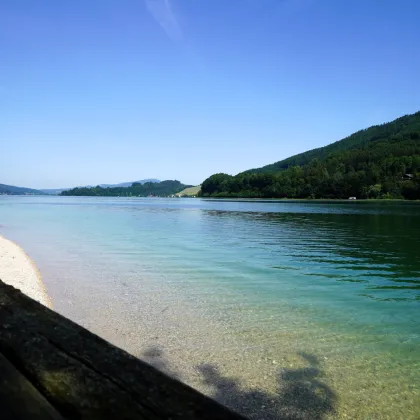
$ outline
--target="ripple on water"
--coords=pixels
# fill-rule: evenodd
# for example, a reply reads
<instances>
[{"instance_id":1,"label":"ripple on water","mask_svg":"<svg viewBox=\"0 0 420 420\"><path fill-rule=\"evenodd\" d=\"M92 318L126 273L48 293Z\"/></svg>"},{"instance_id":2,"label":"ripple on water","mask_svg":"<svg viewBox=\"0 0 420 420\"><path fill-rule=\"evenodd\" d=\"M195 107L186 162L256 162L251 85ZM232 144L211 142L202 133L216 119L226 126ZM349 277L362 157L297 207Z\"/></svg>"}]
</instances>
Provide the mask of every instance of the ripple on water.
<instances>
[{"instance_id":1,"label":"ripple on water","mask_svg":"<svg viewBox=\"0 0 420 420\"><path fill-rule=\"evenodd\" d=\"M9 200L7 206L0 205L0 217L9 232L38 263L57 310L111 341L234 408L240 409L252 418L329 418L420 419L420 332L418 319L420 262L417 257L420 226L418 207L296 203L236 203L181 200L68 199L62 198Z\"/></svg>"}]
</instances>

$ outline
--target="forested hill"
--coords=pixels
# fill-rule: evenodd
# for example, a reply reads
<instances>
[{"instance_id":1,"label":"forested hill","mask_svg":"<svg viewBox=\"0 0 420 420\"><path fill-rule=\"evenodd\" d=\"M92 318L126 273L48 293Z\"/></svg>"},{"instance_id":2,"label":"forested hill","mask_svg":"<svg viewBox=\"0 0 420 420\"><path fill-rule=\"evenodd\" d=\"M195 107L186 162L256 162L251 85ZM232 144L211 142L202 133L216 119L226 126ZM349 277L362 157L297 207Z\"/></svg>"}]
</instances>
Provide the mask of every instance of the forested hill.
<instances>
[{"instance_id":1,"label":"forested hill","mask_svg":"<svg viewBox=\"0 0 420 420\"><path fill-rule=\"evenodd\" d=\"M190 186L182 184L180 181L174 180L167 180L160 182L147 182L143 184L139 183L133 183L131 187L124 187L104 188L100 186L94 187L83 187L64 191L59 195L68 196L139 196L143 197L148 196L155 196L166 197L177 193Z\"/></svg>"},{"instance_id":2,"label":"forested hill","mask_svg":"<svg viewBox=\"0 0 420 420\"><path fill-rule=\"evenodd\" d=\"M420 134L420 111L414 114L401 117L391 122L379 125L373 126L369 128L361 130L345 138L324 147L318 148L302 153L263 167L262 168L252 169L246 172L274 172L294 166L302 166L309 163L312 159L318 159L322 160L328 157L331 153L343 152L348 150L366 147L370 143L379 141L396 140L402 140L408 137L414 133Z\"/></svg>"},{"instance_id":3,"label":"forested hill","mask_svg":"<svg viewBox=\"0 0 420 420\"><path fill-rule=\"evenodd\" d=\"M307 198L346 198L353 196L360 198L395 198L420 199L420 112L400 118L392 122L368 128L327 146L309 151L261 168L248 171L232 176L225 174L216 174L203 181L201 195L218 197Z\"/></svg>"},{"instance_id":4,"label":"forested hill","mask_svg":"<svg viewBox=\"0 0 420 420\"><path fill-rule=\"evenodd\" d=\"M41 191L33 189L21 187L12 186L10 185L0 184L0 194L3 195L40 195L44 194Z\"/></svg>"}]
</instances>

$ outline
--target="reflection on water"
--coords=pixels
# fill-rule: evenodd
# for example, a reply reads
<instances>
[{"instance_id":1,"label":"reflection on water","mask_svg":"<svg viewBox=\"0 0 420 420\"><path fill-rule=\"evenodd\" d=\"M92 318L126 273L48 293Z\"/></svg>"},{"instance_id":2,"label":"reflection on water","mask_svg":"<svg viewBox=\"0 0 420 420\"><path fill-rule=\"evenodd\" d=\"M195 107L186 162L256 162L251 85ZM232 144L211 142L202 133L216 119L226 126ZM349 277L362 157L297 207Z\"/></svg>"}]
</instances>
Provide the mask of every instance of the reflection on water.
<instances>
[{"instance_id":1,"label":"reflection on water","mask_svg":"<svg viewBox=\"0 0 420 420\"><path fill-rule=\"evenodd\" d=\"M419 216L416 212L410 218L405 215L391 214L380 215L356 214L352 216L339 214L314 214L302 216L298 214L257 214L251 216L249 223L259 224L248 228L257 228L258 232L254 236L259 244L267 246L270 253L281 253L300 265L310 263L312 272L305 274L314 275L319 271L319 275L334 278L355 276L359 280L366 280L366 288L381 288L391 282L397 288L418 290L420 269L420 260L418 256L420 231ZM241 213L237 212L226 217L250 219L247 213L244 218ZM419 294L406 294L407 299L417 298ZM247 231L246 226L240 231ZM223 218L223 213L217 213Z\"/></svg>"},{"instance_id":2,"label":"reflection on water","mask_svg":"<svg viewBox=\"0 0 420 420\"><path fill-rule=\"evenodd\" d=\"M146 348L157 344L170 351L172 373L182 369L184 380L222 400L223 387L230 387L231 405L244 404L245 398L235 400L235 395L250 396L257 386L262 395L278 395L271 398L293 408L284 390L291 389L306 395L300 383L303 377L294 378L287 372L305 372L307 391L332 399L331 407L324 401L319 417L382 418L419 418L420 344L419 310L420 300L420 205L400 203L346 203L230 201L51 197L27 198L0 198L0 232L17 241L34 257L42 272L57 309L134 353L154 357ZM270 418L268 407L264 417L260 408L253 418ZM242 376L232 383L232 374L239 369ZM215 378L222 387L210 383ZM301 354L313 355L311 361ZM326 364L321 372L320 361Z\"/></svg>"}]
</instances>

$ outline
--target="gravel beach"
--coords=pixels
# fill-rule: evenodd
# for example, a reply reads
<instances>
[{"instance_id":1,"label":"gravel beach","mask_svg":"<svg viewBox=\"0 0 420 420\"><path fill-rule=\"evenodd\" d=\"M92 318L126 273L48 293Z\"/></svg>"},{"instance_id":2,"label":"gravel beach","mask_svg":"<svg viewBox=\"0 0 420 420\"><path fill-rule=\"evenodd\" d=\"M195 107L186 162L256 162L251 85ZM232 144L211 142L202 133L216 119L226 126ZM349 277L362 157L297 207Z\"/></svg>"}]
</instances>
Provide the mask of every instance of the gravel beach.
<instances>
[{"instance_id":1,"label":"gravel beach","mask_svg":"<svg viewBox=\"0 0 420 420\"><path fill-rule=\"evenodd\" d=\"M0 237L0 279L5 283L13 286L35 300L52 309L52 304L49 298L39 272L36 266L25 252L15 243L1 236Z\"/></svg>"}]
</instances>

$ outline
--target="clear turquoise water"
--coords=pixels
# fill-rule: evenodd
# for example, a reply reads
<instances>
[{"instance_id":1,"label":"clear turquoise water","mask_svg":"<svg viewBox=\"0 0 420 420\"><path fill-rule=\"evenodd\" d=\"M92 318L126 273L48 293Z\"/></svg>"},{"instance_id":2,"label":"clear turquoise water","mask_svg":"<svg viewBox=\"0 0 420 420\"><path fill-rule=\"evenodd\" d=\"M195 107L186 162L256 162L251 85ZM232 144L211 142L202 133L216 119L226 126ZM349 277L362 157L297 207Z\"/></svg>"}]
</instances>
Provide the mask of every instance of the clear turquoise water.
<instances>
[{"instance_id":1,"label":"clear turquoise water","mask_svg":"<svg viewBox=\"0 0 420 420\"><path fill-rule=\"evenodd\" d=\"M145 199L46 197L0 197L0 233L20 244L39 266L56 309L136 354L136 346L141 347L132 336L140 335L153 346L154 331L160 330L159 346L179 350L172 362L182 370L188 363L182 354L195 361L211 361L247 386L268 388L264 392L281 393L273 384L269 372L266 381L261 381L262 373L278 369L293 368L304 369L317 363L318 375L334 394L334 408L325 408L322 416L358 418L420 418L420 205L407 203L355 203L207 201L195 199ZM186 375L185 380L198 388L200 379ZM241 357L232 357L232 349L240 349ZM309 372L305 382L314 385ZM265 418L263 409L255 418ZM262 365L253 371L255 362Z\"/></svg>"}]
</instances>

